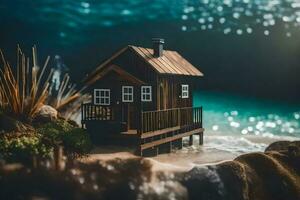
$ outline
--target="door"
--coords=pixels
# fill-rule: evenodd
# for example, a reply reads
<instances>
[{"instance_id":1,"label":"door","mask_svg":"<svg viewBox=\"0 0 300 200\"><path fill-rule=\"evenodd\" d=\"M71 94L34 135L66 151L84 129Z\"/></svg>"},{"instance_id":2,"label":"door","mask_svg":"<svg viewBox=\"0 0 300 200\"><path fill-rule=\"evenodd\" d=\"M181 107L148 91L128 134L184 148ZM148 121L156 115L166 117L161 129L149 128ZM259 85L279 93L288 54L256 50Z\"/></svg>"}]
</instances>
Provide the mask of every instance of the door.
<instances>
[{"instance_id":1,"label":"door","mask_svg":"<svg viewBox=\"0 0 300 200\"><path fill-rule=\"evenodd\" d=\"M129 105L124 103L122 103L121 106L122 110L121 108L121 113L120 113L122 117L121 122L126 131L129 130L130 126L129 128L129 122L128 124L129 120L128 121L129 117Z\"/></svg>"},{"instance_id":2,"label":"door","mask_svg":"<svg viewBox=\"0 0 300 200\"><path fill-rule=\"evenodd\" d=\"M126 131L128 130L137 129L137 125L136 120L137 122L136 116L137 118L137 112L136 105L127 103L123 103L122 106L121 112L122 120L121 120L125 127L126 127Z\"/></svg>"},{"instance_id":3,"label":"door","mask_svg":"<svg viewBox=\"0 0 300 200\"><path fill-rule=\"evenodd\" d=\"M135 112L134 114L135 109L134 98L134 86L126 85L124 86L122 86L122 117L123 123L126 123L126 126L127 130L134 129L135 127L135 123L134 125L135 119L134 121Z\"/></svg>"}]
</instances>

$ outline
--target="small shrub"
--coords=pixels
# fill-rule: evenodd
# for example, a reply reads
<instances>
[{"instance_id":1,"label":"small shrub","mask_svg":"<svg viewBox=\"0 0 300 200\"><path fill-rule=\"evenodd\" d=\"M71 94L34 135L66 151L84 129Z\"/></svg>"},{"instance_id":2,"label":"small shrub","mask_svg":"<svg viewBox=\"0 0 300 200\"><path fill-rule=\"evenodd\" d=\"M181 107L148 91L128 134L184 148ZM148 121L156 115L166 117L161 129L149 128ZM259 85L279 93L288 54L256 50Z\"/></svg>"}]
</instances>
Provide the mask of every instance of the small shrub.
<instances>
[{"instance_id":1,"label":"small shrub","mask_svg":"<svg viewBox=\"0 0 300 200\"><path fill-rule=\"evenodd\" d=\"M63 146L66 153L70 156L80 156L90 151L92 147L92 145L88 135L84 130L74 126L64 120L57 120L57 121L44 124L40 124L28 132L24 131L17 131L6 133L0 134L0 155L8 161L17 161L25 163L30 163L33 156L45 158L49 157L53 151L54 147L61 145Z\"/></svg>"},{"instance_id":2,"label":"small shrub","mask_svg":"<svg viewBox=\"0 0 300 200\"><path fill-rule=\"evenodd\" d=\"M65 122L61 120L57 120L56 122L51 122L44 124L40 125L37 129L37 131L43 138L44 139L50 142L50 144L59 144L62 140L62 135L71 130L72 128L71 126L67 126L69 125Z\"/></svg>"},{"instance_id":3,"label":"small shrub","mask_svg":"<svg viewBox=\"0 0 300 200\"><path fill-rule=\"evenodd\" d=\"M92 144L88 135L85 130L75 127L66 121L64 120L56 120L58 121L48 123L41 125L37 128L38 133L42 136L43 140L46 144L48 142L50 146L60 145L64 145L64 150L69 154L73 154L80 155L84 154L90 151L92 147Z\"/></svg>"},{"instance_id":4,"label":"small shrub","mask_svg":"<svg viewBox=\"0 0 300 200\"><path fill-rule=\"evenodd\" d=\"M0 140L0 151L3 157L9 161L20 161L28 163L32 160L32 156L46 157L50 156L50 155L53 150L54 149L42 143L40 137L36 135L24 135L22 136L13 138L1 137Z\"/></svg>"},{"instance_id":5,"label":"small shrub","mask_svg":"<svg viewBox=\"0 0 300 200\"><path fill-rule=\"evenodd\" d=\"M73 128L73 129L66 133L63 137L63 141L65 148L66 151L70 152L74 152L81 155L90 151L92 147L92 144L88 135L86 131L80 128Z\"/></svg>"}]
</instances>

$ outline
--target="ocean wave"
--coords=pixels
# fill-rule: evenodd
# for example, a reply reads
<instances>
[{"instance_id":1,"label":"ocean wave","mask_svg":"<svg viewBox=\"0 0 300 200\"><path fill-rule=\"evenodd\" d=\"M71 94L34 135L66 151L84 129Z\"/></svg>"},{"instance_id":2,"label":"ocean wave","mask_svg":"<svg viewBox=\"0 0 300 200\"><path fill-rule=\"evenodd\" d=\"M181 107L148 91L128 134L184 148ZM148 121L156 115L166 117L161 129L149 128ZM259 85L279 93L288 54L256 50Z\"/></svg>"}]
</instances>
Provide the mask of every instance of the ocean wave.
<instances>
[{"instance_id":1,"label":"ocean wave","mask_svg":"<svg viewBox=\"0 0 300 200\"><path fill-rule=\"evenodd\" d=\"M201 151L207 151L216 150L229 152L236 155L240 155L245 153L258 152L264 152L267 146L272 143L276 141L294 141L300 138L288 136L276 136L272 137L256 136L229 136L219 135L215 135L213 136L205 136L204 139L205 142L203 147L199 146L196 144L192 147L190 147L196 151L197 149L201 149Z\"/></svg>"},{"instance_id":2,"label":"ocean wave","mask_svg":"<svg viewBox=\"0 0 300 200\"><path fill-rule=\"evenodd\" d=\"M266 137L260 136L248 136L226 135L210 135L204 137L204 145L199 145L199 137L194 135L194 144L191 146L188 145L189 141L189 138L183 138L183 144L184 144L182 149L176 149L170 154L163 154L150 159L156 162L156 164L160 163L163 165L154 165L159 169L163 169L163 170L167 168L180 171L181 170L191 169L192 167L199 166L204 166L221 163L225 161L232 160L238 156L249 153L258 152L264 152L268 145L274 142L283 140L288 141L292 141L299 140L299 138L287 136ZM169 163L166 165L163 163Z\"/></svg>"},{"instance_id":3,"label":"ocean wave","mask_svg":"<svg viewBox=\"0 0 300 200\"><path fill-rule=\"evenodd\" d=\"M253 152L260 151L264 151L268 144L267 145L268 141L254 142L250 140L245 137L225 136L208 136L204 138L206 142L204 148L207 150L215 149L223 151L227 151L236 154L248 153ZM262 141L265 138L261 138Z\"/></svg>"}]
</instances>

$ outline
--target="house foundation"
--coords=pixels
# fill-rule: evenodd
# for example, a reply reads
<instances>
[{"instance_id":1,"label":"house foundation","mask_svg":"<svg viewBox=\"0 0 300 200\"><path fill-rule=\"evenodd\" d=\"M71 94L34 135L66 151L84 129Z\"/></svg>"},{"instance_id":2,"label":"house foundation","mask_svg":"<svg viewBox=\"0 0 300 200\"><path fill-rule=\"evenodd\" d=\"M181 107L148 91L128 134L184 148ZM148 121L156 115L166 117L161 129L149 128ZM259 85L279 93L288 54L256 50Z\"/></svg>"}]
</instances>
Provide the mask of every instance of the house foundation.
<instances>
[{"instance_id":1,"label":"house foundation","mask_svg":"<svg viewBox=\"0 0 300 200\"><path fill-rule=\"evenodd\" d=\"M182 138L172 141L172 148L177 149L182 149L183 145L182 140Z\"/></svg>"},{"instance_id":2,"label":"house foundation","mask_svg":"<svg viewBox=\"0 0 300 200\"><path fill-rule=\"evenodd\" d=\"M153 147L151 148L145 149L140 151L140 155L144 157L153 157L158 155L159 154L158 147Z\"/></svg>"},{"instance_id":3,"label":"house foundation","mask_svg":"<svg viewBox=\"0 0 300 200\"><path fill-rule=\"evenodd\" d=\"M162 144L158 146L158 153L161 154L166 153L170 153L172 149L172 145L171 142L167 142L167 143Z\"/></svg>"}]
</instances>

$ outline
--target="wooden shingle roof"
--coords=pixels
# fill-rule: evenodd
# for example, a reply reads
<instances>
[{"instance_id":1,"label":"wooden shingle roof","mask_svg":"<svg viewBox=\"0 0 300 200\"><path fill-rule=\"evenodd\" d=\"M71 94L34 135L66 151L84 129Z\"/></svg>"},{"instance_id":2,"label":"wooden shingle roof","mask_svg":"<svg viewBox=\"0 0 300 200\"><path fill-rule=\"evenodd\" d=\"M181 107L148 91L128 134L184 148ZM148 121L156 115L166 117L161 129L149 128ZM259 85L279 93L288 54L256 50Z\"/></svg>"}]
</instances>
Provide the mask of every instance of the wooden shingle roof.
<instances>
[{"instance_id":1,"label":"wooden shingle roof","mask_svg":"<svg viewBox=\"0 0 300 200\"><path fill-rule=\"evenodd\" d=\"M138 55L142 59L159 74L175 75L196 76L203 76L203 73L201 72L195 67L185 59L176 51L164 50L163 52L163 56L159 57L153 57L153 49L140 47L130 45L118 51L100 65L90 74L85 78L84 82L90 84L94 83L96 80L100 79L101 75L101 71L108 67L111 62L119 56L128 50L132 51Z\"/></svg>"},{"instance_id":2,"label":"wooden shingle roof","mask_svg":"<svg viewBox=\"0 0 300 200\"><path fill-rule=\"evenodd\" d=\"M146 61L159 73L162 74L186 75L191 76L203 76L203 73L201 72L195 67L180 55L178 52L174 51L164 50L163 52L163 56L159 57L153 57L153 49L146 48L134 46L130 46L128 47L132 49Z\"/></svg>"}]
</instances>

